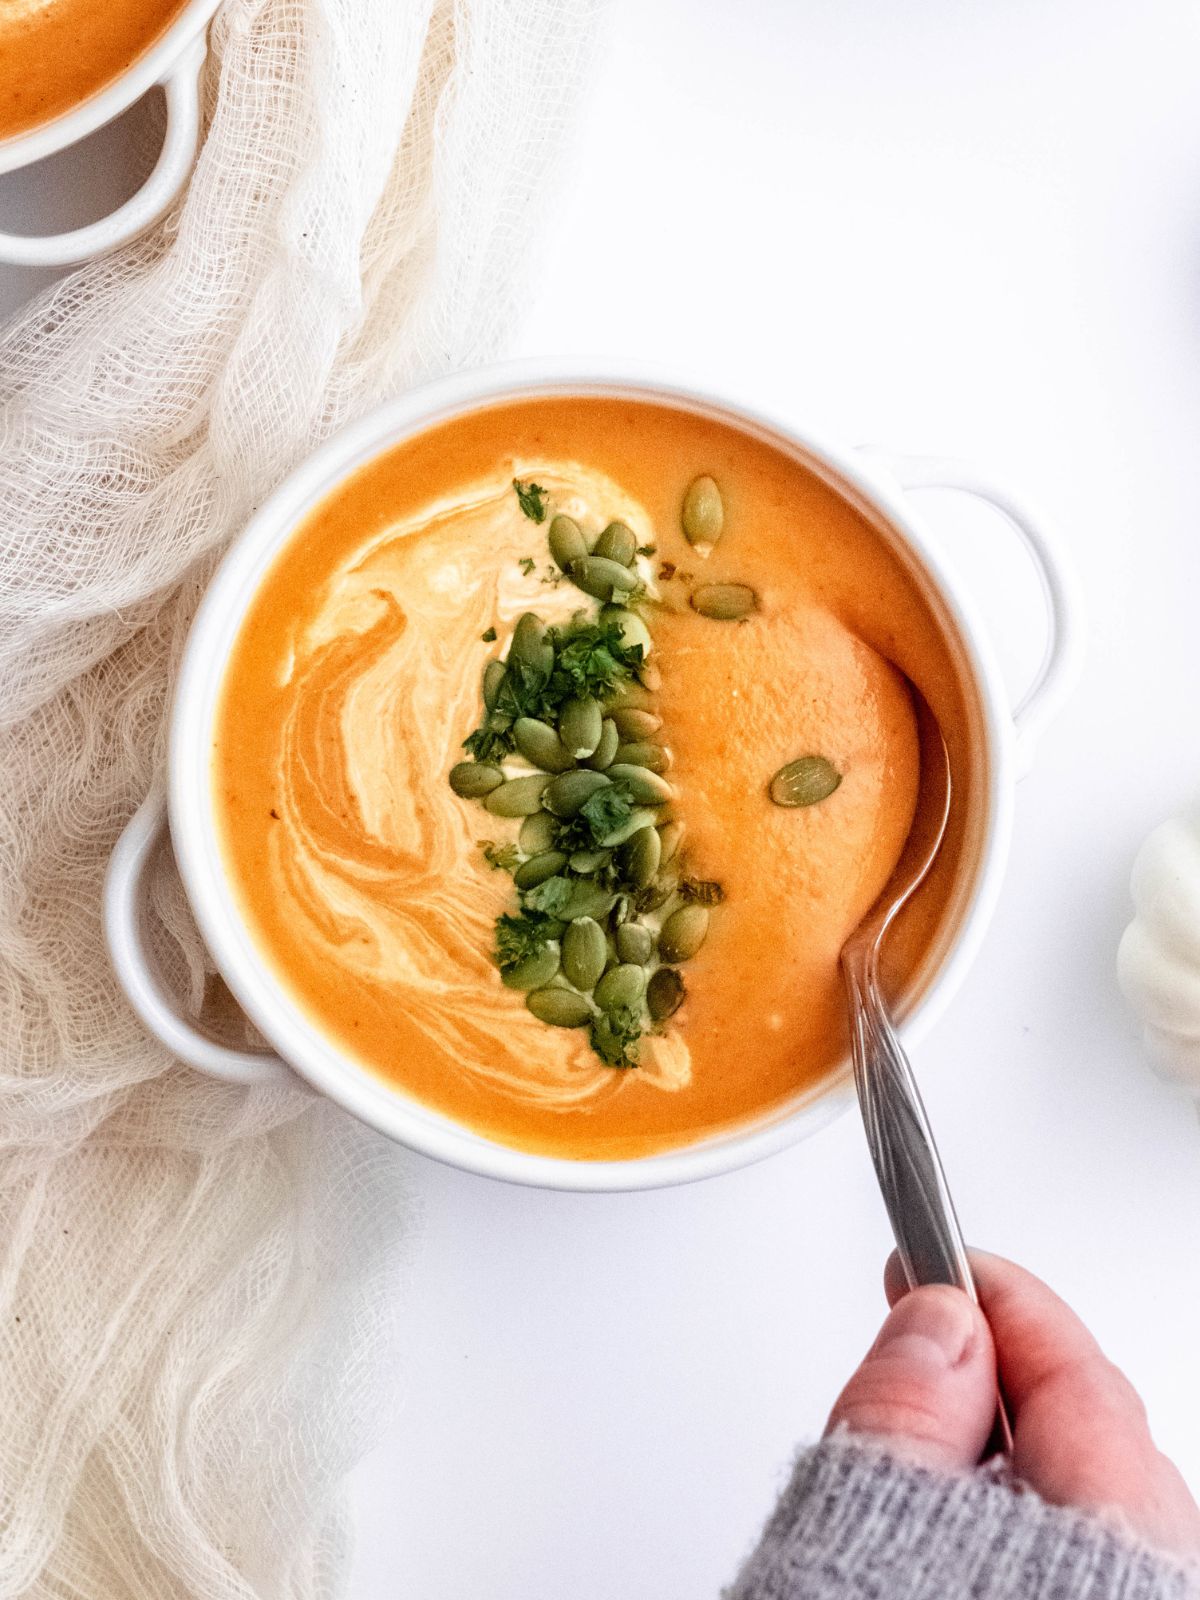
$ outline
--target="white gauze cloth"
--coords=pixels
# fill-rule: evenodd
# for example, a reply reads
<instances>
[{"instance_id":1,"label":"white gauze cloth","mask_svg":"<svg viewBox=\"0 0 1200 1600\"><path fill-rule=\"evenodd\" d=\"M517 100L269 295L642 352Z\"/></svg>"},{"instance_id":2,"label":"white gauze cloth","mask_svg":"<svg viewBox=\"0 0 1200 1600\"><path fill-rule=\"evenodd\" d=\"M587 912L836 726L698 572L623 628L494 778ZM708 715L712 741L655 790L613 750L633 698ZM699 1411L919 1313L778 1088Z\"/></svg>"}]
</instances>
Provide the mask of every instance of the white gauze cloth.
<instances>
[{"instance_id":1,"label":"white gauze cloth","mask_svg":"<svg viewBox=\"0 0 1200 1600\"><path fill-rule=\"evenodd\" d=\"M348 1555L338 1482L367 1445L396 1377L388 1358L397 1244L412 1232L402 1153L314 1096L222 1086L174 1065L143 1033L120 996L101 946L100 899L104 866L118 832L164 763L164 710L190 616L216 557L282 475L345 421L424 377L498 353L546 206L545 182L594 25L592 0L227 0L215 21L205 78L206 134L190 190L165 225L137 244L73 274L0 334L0 1595L78 1600L328 1596L342 1590ZM176 969L198 1005L206 989L205 965L177 893L160 897Z\"/></svg>"}]
</instances>

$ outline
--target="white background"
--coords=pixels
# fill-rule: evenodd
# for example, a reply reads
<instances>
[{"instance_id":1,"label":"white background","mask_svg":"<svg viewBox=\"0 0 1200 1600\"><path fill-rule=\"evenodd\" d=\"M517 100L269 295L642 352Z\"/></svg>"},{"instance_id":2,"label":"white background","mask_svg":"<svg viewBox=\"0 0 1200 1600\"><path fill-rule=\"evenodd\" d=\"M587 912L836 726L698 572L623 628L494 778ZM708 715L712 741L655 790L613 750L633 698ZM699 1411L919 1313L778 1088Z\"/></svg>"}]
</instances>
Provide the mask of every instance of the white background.
<instances>
[{"instance_id":1,"label":"white background","mask_svg":"<svg viewBox=\"0 0 1200 1600\"><path fill-rule=\"evenodd\" d=\"M968 1235L1043 1273L1076 1305L1144 1392L1159 1439L1200 1490L1200 1130L1193 1105L1150 1075L1113 979L1131 858L1145 831L1200 790L1200 16L1191 0L839 0L615 0L605 17L597 69L552 215L530 220L539 287L512 354L588 351L665 362L756 394L834 436L973 457L1041 501L1058 519L1084 578L1092 630L1085 682L1020 790L1012 863L1000 909L973 973L917 1064ZM856 1120L850 1119L753 1170L671 1193L602 1198L521 1192L412 1160L425 1243L396 1289L406 1326L404 1415L353 1482L361 1535L354 1600L669 1600L717 1596L770 1506L796 1442L818 1431L831 1398L878 1325L887 1230ZM1038 651L1035 593L998 524L954 499L938 497L928 514L977 586L1015 684ZM140 134L136 113L89 152L0 185L5 219L68 221L122 185ZM0 275L0 312L31 291L37 274Z\"/></svg>"}]
</instances>

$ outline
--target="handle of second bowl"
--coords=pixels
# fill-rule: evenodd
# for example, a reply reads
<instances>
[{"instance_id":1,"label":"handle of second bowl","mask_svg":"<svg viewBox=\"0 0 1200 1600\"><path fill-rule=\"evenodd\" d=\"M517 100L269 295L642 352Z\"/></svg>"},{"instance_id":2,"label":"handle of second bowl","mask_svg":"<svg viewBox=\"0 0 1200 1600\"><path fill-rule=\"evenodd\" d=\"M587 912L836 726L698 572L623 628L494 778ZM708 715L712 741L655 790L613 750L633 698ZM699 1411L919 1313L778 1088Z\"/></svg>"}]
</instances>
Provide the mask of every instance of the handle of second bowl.
<instances>
[{"instance_id":1,"label":"handle of second bowl","mask_svg":"<svg viewBox=\"0 0 1200 1600\"><path fill-rule=\"evenodd\" d=\"M119 209L86 226L55 235L42 236L14 234L0 231L0 262L24 266L61 266L75 264L125 244L160 218L182 190L195 161L200 129L199 75L207 52L207 35L203 33L192 41L160 84L165 91L167 120L163 145L154 169L140 188Z\"/></svg>"},{"instance_id":2,"label":"handle of second bowl","mask_svg":"<svg viewBox=\"0 0 1200 1600\"><path fill-rule=\"evenodd\" d=\"M976 466L946 457L889 455L871 450L869 460L883 467L905 490L943 489L970 494L992 506L1005 518L1022 541L1039 580L1046 608L1047 635L1041 663L1013 712L1021 770L1029 770L1037 738L1061 708L1073 690L1081 669L1084 629L1079 584L1072 564L1064 552L1062 540L1048 517L1002 483Z\"/></svg>"},{"instance_id":3,"label":"handle of second bowl","mask_svg":"<svg viewBox=\"0 0 1200 1600\"><path fill-rule=\"evenodd\" d=\"M154 788L131 818L112 853L104 885L103 912L105 937L114 970L128 1000L145 1027L178 1058L206 1074L237 1084L300 1087L303 1083L279 1057L266 1052L233 1049L205 1035L195 1023L183 1016L159 977L145 937L145 894L149 869L159 846L168 834L167 796L161 787Z\"/></svg>"}]
</instances>

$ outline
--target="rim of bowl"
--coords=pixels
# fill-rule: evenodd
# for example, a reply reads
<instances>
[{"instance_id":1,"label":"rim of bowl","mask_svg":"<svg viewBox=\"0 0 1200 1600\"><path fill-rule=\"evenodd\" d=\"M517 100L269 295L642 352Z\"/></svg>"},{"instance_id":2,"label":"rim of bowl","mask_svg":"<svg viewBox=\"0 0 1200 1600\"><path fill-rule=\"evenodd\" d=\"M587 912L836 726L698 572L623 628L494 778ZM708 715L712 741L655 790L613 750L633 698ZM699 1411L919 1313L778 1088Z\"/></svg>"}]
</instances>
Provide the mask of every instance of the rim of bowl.
<instances>
[{"instance_id":1,"label":"rim of bowl","mask_svg":"<svg viewBox=\"0 0 1200 1600\"><path fill-rule=\"evenodd\" d=\"M169 735L169 810L175 858L198 926L217 967L244 1011L292 1069L343 1108L410 1149L465 1171L534 1187L589 1192L641 1190L685 1183L753 1164L798 1142L835 1120L856 1098L849 1063L796 1100L708 1139L646 1156L607 1160L543 1155L496 1142L431 1109L338 1050L305 1015L258 948L238 909L218 844L211 774L212 728L230 650L261 581L302 520L350 474L405 439L483 406L560 395L633 398L701 412L766 439L796 456L900 539L934 586L954 628L978 695L983 743L981 838L976 870L948 944L899 1029L908 1046L918 1041L942 1012L973 960L995 906L1011 832L1013 735L1006 694L987 634L970 599L913 513L905 494L875 463L760 405L638 364L578 360L507 362L435 379L343 428L288 475L234 540L207 588L189 633L174 696Z\"/></svg>"},{"instance_id":2,"label":"rim of bowl","mask_svg":"<svg viewBox=\"0 0 1200 1600\"><path fill-rule=\"evenodd\" d=\"M56 154L112 121L150 90L164 81L187 45L205 29L220 4L220 0L188 0L164 32L123 70L82 101L50 119L0 140L0 175L15 171Z\"/></svg>"}]
</instances>

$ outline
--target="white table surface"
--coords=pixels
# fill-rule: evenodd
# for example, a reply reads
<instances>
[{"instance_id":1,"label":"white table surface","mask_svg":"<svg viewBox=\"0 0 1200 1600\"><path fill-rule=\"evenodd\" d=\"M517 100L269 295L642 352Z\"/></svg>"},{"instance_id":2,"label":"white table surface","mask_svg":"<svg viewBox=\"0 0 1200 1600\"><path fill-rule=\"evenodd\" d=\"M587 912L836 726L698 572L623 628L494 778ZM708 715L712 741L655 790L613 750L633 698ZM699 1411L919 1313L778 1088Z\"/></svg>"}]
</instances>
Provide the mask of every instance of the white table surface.
<instances>
[{"instance_id":1,"label":"white table surface","mask_svg":"<svg viewBox=\"0 0 1200 1600\"><path fill-rule=\"evenodd\" d=\"M958 0L614 0L606 14L599 60L538 261L539 287L513 353L593 351L685 366L759 395L843 439L958 454L990 466L1051 508L1076 556L1088 598L1091 638L1085 681L1021 789L1007 889L977 965L917 1063L968 1235L1044 1273L1077 1307L1145 1394L1157 1436L1200 1491L1200 1129L1191 1103L1150 1075L1113 977L1131 857L1145 832L1200 789L1197 610L1200 582L1200 14L1190 0L1009 0L1004 6ZM749 1171L682 1190L623 1197L561 1197L479 1181L413 1158L425 1242L395 1291L404 1308L406 1402L400 1423L353 1478L360 1537L353 1600L670 1600L717 1595L767 1513L796 1441L811 1435L879 1321L887 1229L856 1121L846 1118L808 1143ZM977 584L1015 682L1037 652L1037 608L1019 557L989 516L942 497L928 512ZM0 184L0 216L65 219L106 181L119 189L138 142L136 119L58 171ZM0 312L20 302L39 275L0 275Z\"/></svg>"}]
</instances>

